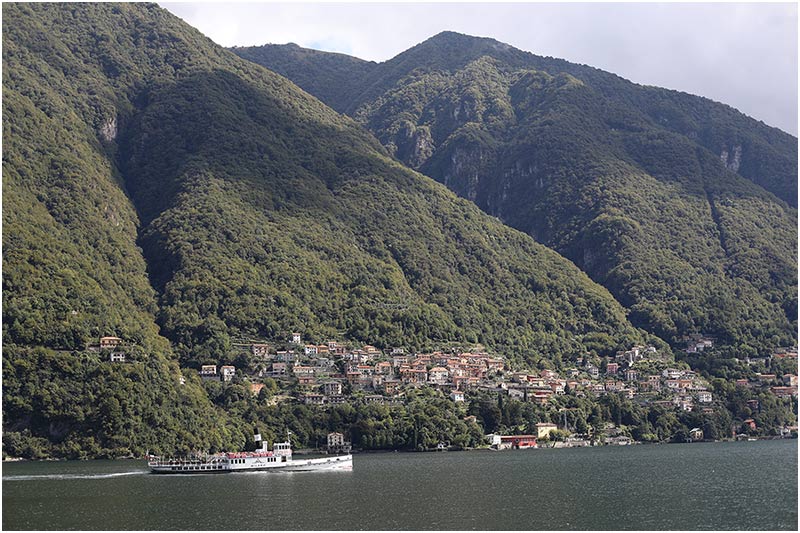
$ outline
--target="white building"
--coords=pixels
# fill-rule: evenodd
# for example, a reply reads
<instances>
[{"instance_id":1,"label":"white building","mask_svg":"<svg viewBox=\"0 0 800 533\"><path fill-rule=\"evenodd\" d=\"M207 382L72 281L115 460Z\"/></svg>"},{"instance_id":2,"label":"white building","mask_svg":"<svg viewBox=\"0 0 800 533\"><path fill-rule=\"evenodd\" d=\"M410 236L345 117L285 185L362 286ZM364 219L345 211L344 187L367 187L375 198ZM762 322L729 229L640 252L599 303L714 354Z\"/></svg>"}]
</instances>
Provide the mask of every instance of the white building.
<instances>
[{"instance_id":1,"label":"white building","mask_svg":"<svg viewBox=\"0 0 800 533\"><path fill-rule=\"evenodd\" d=\"M235 367L230 365L225 365L220 368L222 380L226 382L231 381L235 374Z\"/></svg>"},{"instance_id":2,"label":"white building","mask_svg":"<svg viewBox=\"0 0 800 533\"><path fill-rule=\"evenodd\" d=\"M698 401L702 403L710 403L712 400L712 393L708 391L702 391L698 392Z\"/></svg>"},{"instance_id":3,"label":"white building","mask_svg":"<svg viewBox=\"0 0 800 533\"><path fill-rule=\"evenodd\" d=\"M465 395L463 391L455 390L451 392L450 396L453 401L458 402L464 402L465 400Z\"/></svg>"},{"instance_id":4,"label":"white building","mask_svg":"<svg viewBox=\"0 0 800 533\"><path fill-rule=\"evenodd\" d=\"M449 373L447 369L442 367L434 367L429 371L428 376L430 382L435 384L442 385L447 383L449 378Z\"/></svg>"}]
</instances>

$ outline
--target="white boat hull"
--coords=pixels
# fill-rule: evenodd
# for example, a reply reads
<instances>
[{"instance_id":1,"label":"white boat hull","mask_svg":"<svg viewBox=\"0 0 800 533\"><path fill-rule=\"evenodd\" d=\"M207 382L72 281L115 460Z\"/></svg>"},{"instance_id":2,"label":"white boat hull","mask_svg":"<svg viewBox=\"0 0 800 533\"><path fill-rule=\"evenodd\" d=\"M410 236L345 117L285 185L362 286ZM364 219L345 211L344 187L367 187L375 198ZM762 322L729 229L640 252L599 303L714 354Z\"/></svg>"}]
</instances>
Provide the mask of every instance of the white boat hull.
<instances>
[{"instance_id":1,"label":"white boat hull","mask_svg":"<svg viewBox=\"0 0 800 533\"><path fill-rule=\"evenodd\" d=\"M247 457L239 459L222 461L214 459L195 461L154 461L149 463L152 472L160 474L201 474L241 472L288 471L343 471L352 470L352 455L338 456L298 460L291 457L284 461L261 457Z\"/></svg>"}]
</instances>

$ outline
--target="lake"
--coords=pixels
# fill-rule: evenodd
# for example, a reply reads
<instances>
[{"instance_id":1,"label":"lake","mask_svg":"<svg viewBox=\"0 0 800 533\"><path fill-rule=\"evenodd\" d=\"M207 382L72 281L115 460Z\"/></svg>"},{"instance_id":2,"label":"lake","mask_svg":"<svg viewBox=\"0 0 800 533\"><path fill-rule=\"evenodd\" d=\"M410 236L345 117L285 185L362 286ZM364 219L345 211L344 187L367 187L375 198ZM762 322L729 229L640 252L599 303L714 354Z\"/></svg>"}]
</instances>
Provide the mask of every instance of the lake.
<instances>
[{"instance_id":1,"label":"lake","mask_svg":"<svg viewBox=\"0 0 800 533\"><path fill-rule=\"evenodd\" d=\"M31 462L4 463L2 470L2 529L168 530L173 529L234 530L344 529L349 530L434 529L551 530L555 529L726 530L796 530L798 525L797 440L709 443L490 452L392 453L355 455L352 472L246 473L208 475L160 476L147 473L145 461Z\"/></svg>"}]
</instances>

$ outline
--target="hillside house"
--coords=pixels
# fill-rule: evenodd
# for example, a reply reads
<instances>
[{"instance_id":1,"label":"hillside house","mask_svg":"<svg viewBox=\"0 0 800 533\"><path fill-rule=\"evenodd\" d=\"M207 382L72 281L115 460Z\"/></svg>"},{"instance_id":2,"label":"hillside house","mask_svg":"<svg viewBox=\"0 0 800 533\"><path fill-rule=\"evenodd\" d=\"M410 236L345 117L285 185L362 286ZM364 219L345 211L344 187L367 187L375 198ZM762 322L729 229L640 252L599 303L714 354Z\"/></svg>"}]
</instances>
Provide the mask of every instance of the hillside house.
<instances>
[{"instance_id":1,"label":"hillside house","mask_svg":"<svg viewBox=\"0 0 800 533\"><path fill-rule=\"evenodd\" d=\"M309 393L302 396L303 402L307 405L322 405L325 399L323 395L315 393Z\"/></svg>"},{"instance_id":2,"label":"hillside house","mask_svg":"<svg viewBox=\"0 0 800 533\"><path fill-rule=\"evenodd\" d=\"M217 371L217 365L201 365L200 377L204 380L218 380L219 378Z\"/></svg>"},{"instance_id":3,"label":"hillside house","mask_svg":"<svg viewBox=\"0 0 800 533\"><path fill-rule=\"evenodd\" d=\"M298 377L298 385L304 387L312 387L316 385L316 378L312 375L306 375Z\"/></svg>"},{"instance_id":4,"label":"hillside house","mask_svg":"<svg viewBox=\"0 0 800 533\"><path fill-rule=\"evenodd\" d=\"M297 359L297 354L292 350L287 351L277 351L275 358L275 361L289 363L294 363Z\"/></svg>"},{"instance_id":5,"label":"hillside house","mask_svg":"<svg viewBox=\"0 0 800 533\"><path fill-rule=\"evenodd\" d=\"M324 383L322 387L324 394L328 396L335 395L342 395L342 383L338 381L330 381Z\"/></svg>"},{"instance_id":6,"label":"hillside house","mask_svg":"<svg viewBox=\"0 0 800 533\"><path fill-rule=\"evenodd\" d=\"M449 380L449 373L447 369L442 367L433 367L428 373L428 378L431 383L438 384L446 384Z\"/></svg>"},{"instance_id":7,"label":"hillside house","mask_svg":"<svg viewBox=\"0 0 800 533\"><path fill-rule=\"evenodd\" d=\"M450 394L450 398L455 402L464 402L465 400L465 394L463 391L457 390L453 390Z\"/></svg>"},{"instance_id":8,"label":"hillside house","mask_svg":"<svg viewBox=\"0 0 800 533\"><path fill-rule=\"evenodd\" d=\"M504 361L500 359L485 358L486 367L488 371L493 372L498 372L503 371L505 367L504 365Z\"/></svg>"},{"instance_id":9,"label":"hillside house","mask_svg":"<svg viewBox=\"0 0 800 533\"><path fill-rule=\"evenodd\" d=\"M693 411L693 401L691 397L680 397L675 399L674 404L680 409L684 411Z\"/></svg>"},{"instance_id":10,"label":"hillside house","mask_svg":"<svg viewBox=\"0 0 800 533\"><path fill-rule=\"evenodd\" d=\"M388 395L395 395L398 391L401 385L401 381L394 379L387 379L383 381L382 387L383 391Z\"/></svg>"},{"instance_id":11,"label":"hillside house","mask_svg":"<svg viewBox=\"0 0 800 533\"><path fill-rule=\"evenodd\" d=\"M348 399L345 395L332 395L326 397L327 403L330 405L339 405L347 403Z\"/></svg>"},{"instance_id":12,"label":"hillside house","mask_svg":"<svg viewBox=\"0 0 800 533\"><path fill-rule=\"evenodd\" d=\"M793 396L797 396L797 387L776 386L771 388L772 393L776 396L784 398L789 398Z\"/></svg>"},{"instance_id":13,"label":"hillside house","mask_svg":"<svg viewBox=\"0 0 800 533\"><path fill-rule=\"evenodd\" d=\"M101 350L108 349L112 350L118 347L122 343L122 339L118 337L107 336L105 337L101 337L99 341L99 346Z\"/></svg>"},{"instance_id":14,"label":"hillside house","mask_svg":"<svg viewBox=\"0 0 800 533\"><path fill-rule=\"evenodd\" d=\"M543 388L537 388L531 392L533 393L529 393L528 401L532 401L538 404L543 405L547 403L553 394L552 390Z\"/></svg>"},{"instance_id":15,"label":"hillside house","mask_svg":"<svg viewBox=\"0 0 800 533\"><path fill-rule=\"evenodd\" d=\"M292 372L296 377L307 376L314 376L315 370L313 367L300 365L296 365L292 368Z\"/></svg>"},{"instance_id":16,"label":"hillside house","mask_svg":"<svg viewBox=\"0 0 800 533\"><path fill-rule=\"evenodd\" d=\"M267 344L251 344L251 352L254 357L258 357L264 359L269 358L270 352L270 346Z\"/></svg>"},{"instance_id":17,"label":"hillside house","mask_svg":"<svg viewBox=\"0 0 800 533\"><path fill-rule=\"evenodd\" d=\"M385 375L392 375L392 364L387 361L382 361L384 362L379 362L375 364L374 371L376 374Z\"/></svg>"},{"instance_id":18,"label":"hillside house","mask_svg":"<svg viewBox=\"0 0 800 533\"><path fill-rule=\"evenodd\" d=\"M222 381L227 382L231 381L235 375L235 367L231 365L225 365L220 368L221 375Z\"/></svg>"},{"instance_id":19,"label":"hillside house","mask_svg":"<svg viewBox=\"0 0 800 533\"><path fill-rule=\"evenodd\" d=\"M397 354L399 355L393 355L392 359L392 363L393 367L399 367L403 365L408 364L409 360L408 356Z\"/></svg>"}]
</instances>

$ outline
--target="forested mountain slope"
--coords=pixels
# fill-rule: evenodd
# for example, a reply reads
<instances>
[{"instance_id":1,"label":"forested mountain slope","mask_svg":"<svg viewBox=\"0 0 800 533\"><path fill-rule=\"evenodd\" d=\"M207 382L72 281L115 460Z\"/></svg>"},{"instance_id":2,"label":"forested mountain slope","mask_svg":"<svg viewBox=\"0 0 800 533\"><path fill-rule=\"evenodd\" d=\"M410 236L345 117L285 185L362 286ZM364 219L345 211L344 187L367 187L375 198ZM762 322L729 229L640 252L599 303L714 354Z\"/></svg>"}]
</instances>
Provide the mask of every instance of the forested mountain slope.
<instances>
[{"instance_id":1,"label":"forested mountain slope","mask_svg":"<svg viewBox=\"0 0 800 533\"><path fill-rule=\"evenodd\" d=\"M483 344L520 362L556 364L589 351L606 353L650 338L632 327L614 298L563 257L494 219L440 185L392 160L376 140L350 119L342 117L286 80L221 48L167 12L151 4L3 4L3 276L4 440L18 451L52 442L60 455L98 454L128 445L137 453L157 445L167 450L240 446L254 423L213 408L194 374L181 386L176 361L191 367L228 358L233 336L275 338L299 329L312 341L334 337L386 346L433 348L450 341ZM114 366L83 349L102 335L117 335L130 344L131 365Z\"/></svg>"},{"instance_id":2,"label":"forested mountain slope","mask_svg":"<svg viewBox=\"0 0 800 533\"><path fill-rule=\"evenodd\" d=\"M632 322L676 343L686 333L703 332L718 335L721 341L748 352L796 342L797 296L797 139L745 116L727 106L675 91L639 86L606 72L556 59L539 57L492 40L444 32L381 64L347 62L337 56L324 62L322 52L304 53L315 61L297 61L297 48L276 46L237 48L234 52L291 77L314 94L367 126L396 158L439 181L488 212L562 253L612 292L629 311ZM334 96L321 78L351 81ZM340 93L352 95L343 102Z\"/></svg>"}]
</instances>

